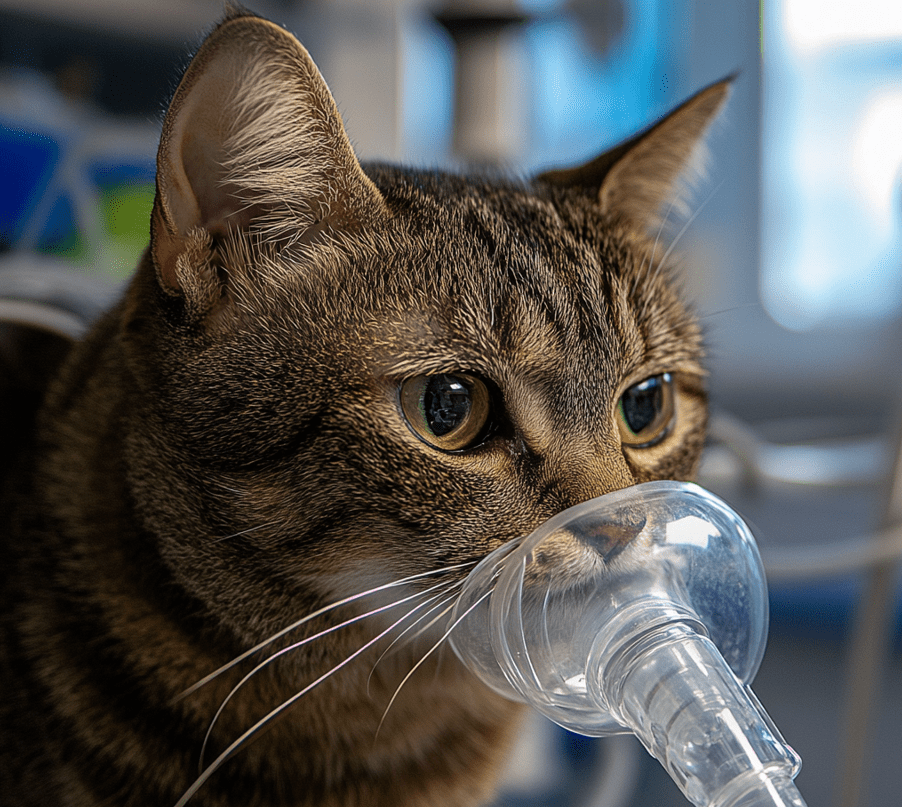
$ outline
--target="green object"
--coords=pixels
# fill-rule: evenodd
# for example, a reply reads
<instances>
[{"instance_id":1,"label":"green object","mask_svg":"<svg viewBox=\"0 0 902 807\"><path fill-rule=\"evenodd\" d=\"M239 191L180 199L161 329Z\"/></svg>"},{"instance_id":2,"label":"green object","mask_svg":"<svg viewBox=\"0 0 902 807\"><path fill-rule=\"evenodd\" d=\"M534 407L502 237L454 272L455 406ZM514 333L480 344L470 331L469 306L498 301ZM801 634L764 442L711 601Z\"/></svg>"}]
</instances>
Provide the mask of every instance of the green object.
<instances>
[{"instance_id":1,"label":"green object","mask_svg":"<svg viewBox=\"0 0 902 807\"><path fill-rule=\"evenodd\" d=\"M149 240L149 225L154 196L154 184L150 182L129 182L120 184L103 186L99 189L100 212L107 243L107 261L106 272L117 278L124 278L130 276Z\"/></svg>"}]
</instances>

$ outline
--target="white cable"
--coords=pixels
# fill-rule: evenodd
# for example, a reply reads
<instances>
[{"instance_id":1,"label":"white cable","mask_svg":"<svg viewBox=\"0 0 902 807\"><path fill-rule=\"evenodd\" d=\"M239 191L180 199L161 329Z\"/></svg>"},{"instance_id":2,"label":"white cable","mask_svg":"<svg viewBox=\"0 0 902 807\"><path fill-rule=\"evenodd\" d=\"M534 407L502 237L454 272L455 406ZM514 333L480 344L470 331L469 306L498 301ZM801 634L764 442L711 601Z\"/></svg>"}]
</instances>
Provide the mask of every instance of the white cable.
<instances>
[{"instance_id":1,"label":"white cable","mask_svg":"<svg viewBox=\"0 0 902 807\"><path fill-rule=\"evenodd\" d=\"M868 569L879 564L902 559L902 524L867 536L824 545L809 545L796 547L762 548L761 552L768 580L800 580L830 577Z\"/></svg>"},{"instance_id":2,"label":"white cable","mask_svg":"<svg viewBox=\"0 0 902 807\"><path fill-rule=\"evenodd\" d=\"M50 305L29 301L4 298L0 298L0 323L19 325L50 332L71 340L77 340L85 333L87 326L84 320L71 313Z\"/></svg>"},{"instance_id":3,"label":"white cable","mask_svg":"<svg viewBox=\"0 0 902 807\"><path fill-rule=\"evenodd\" d=\"M752 484L765 481L781 486L798 485L809 487L844 487L869 481L874 482L886 472L881 473L884 442L876 438L859 439L831 445L777 445L761 440L747 424L727 414L721 413L712 418L710 434L729 452L745 480ZM800 580L830 577L869 569L883 563L902 559L902 524L867 535L821 545L760 548L768 579Z\"/></svg>"},{"instance_id":4,"label":"white cable","mask_svg":"<svg viewBox=\"0 0 902 807\"><path fill-rule=\"evenodd\" d=\"M736 418L721 412L711 417L709 434L714 442L712 449L723 448L721 453L709 449L708 459L714 476L739 476L748 483L766 483L780 487L798 486L807 487L848 487L875 484L888 473L887 441L884 436L876 435L806 444L779 444L763 440L746 424ZM722 454L727 452L733 463L727 464ZM720 464L719 473L713 469Z\"/></svg>"}]
</instances>

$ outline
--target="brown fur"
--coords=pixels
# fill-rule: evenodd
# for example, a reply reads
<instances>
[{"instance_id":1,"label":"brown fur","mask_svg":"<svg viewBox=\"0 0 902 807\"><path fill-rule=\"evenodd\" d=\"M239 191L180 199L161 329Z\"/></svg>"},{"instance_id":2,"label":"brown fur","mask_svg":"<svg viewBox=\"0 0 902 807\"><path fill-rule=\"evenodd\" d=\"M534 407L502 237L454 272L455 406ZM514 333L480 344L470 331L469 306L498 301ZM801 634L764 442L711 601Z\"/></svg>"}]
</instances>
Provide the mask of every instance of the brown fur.
<instances>
[{"instance_id":1,"label":"brown fur","mask_svg":"<svg viewBox=\"0 0 902 807\"><path fill-rule=\"evenodd\" d=\"M150 245L124 298L73 352L50 388L7 511L1 805L174 805L195 779L205 731L232 686L270 651L467 570L456 569L326 613L199 688L183 693L214 670L317 608L395 579L475 561L570 505L641 480L691 477L699 458L705 419L701 336L659 260L660 246L649 231L726 95L724 84L710 88L630 145L581 169L550 173L530 181L472 178L357 163L330 95L306 52L281 28L236 10L212 33L186 72L164 123ZM488 799L520 710L486 690L446 650L430 655L384 712L397 686L448 626L446 618L417 639L398 643L377 663L396 630L311 691L210 777L191 800L196 805L466 806ZM285 654L254 677L224 709L205 751L208 763L262 716L369 642L404 612L403 605ZM490 381L498 428L488 440L466 452L442 453L415 437L399 410L398 386L412 375L464 371ZM622 446L616 419L617 401L628 386L665 371L676 379L676 416L665 438L647 449Z\"/></svg>"}]
</instances>

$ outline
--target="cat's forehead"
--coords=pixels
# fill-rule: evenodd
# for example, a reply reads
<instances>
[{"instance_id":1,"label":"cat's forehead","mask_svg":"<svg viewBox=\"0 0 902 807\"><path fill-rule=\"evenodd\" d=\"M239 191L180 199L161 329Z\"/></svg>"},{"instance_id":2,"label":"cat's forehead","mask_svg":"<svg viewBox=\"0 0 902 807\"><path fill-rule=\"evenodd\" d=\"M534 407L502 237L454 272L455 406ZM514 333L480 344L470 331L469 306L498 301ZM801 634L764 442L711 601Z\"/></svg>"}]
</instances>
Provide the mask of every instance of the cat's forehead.
<instances>
[{"instance_id":1,"label":"cat's forehead","mask_svg":"<svg viewBox=\"0 0 902 807\"><path fill-rule=\"evenodd\" d=\"M405 282L422 285L432 291L444 289L457 293L468 290L480 294L491 290L492 283L517 286L522 294L538 297L550 295L575 271L594 262L599 255L598 240L604 240L607 227L600 220L587 229L583 220L574 226L571 209L563 209L549 192L526 183L505 179L474 178L441 174L426 174L397 170L381 178L380 187L393 213L391 247L401 255L408 252L413 260L404 275ZM587 203L582 215L592 215L592 205ZM585 237L591 232L598 238ZM609 273L618 267L608 266Z\"/></svg>"},{"instance_id":2,"label":"cat's forehead","mask_svg":"<svg viewBox=\"0 0 902 807\"><path fill-rule=\"evenodd\" d=\"M384 316L373 321L373 360L393 375L470 369L549 379L565 374L610 376L612 362L628 370L631 364L656 359L650 352L652 330L675 331L687 317L680 305L661 306L660 279L634 239L623 238L591 208L591 201L563 201L524 184L400 173L379 184L399 219L394 226L409 236L393 259L392 275L396 278L397 305L383 307ZM648 298L655 311L641 304ZM670 349L662 342L658 353ZM636 315L645 309L646 321Z\"/></svg>"},{"instance_id":3,"label":"cat's forehead","mask_svg":"<svg viewBox=\"0 0 902 807\"><path fill-rule=\"evenodd\" d=\"M552 195L524 180L501 176L473 176L393 168L373 171L377 185L396 216L414 228L439 228L443 239L449 235L448 229L482 239L490 247L496 246L491 236L512 237L533 233L547 239L557 233L564 237L567 229Z\"/></svg>"}]
</instances>

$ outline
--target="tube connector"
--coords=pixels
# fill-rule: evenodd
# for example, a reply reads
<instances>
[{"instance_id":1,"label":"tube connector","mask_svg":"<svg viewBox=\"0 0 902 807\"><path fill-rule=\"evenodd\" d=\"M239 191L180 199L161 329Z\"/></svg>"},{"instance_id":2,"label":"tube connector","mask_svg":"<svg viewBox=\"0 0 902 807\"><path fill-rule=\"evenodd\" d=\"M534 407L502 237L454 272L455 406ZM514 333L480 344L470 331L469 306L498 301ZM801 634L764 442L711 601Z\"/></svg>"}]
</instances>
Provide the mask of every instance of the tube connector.
<instances>
[{"instance_id":1,"label":"tube connector","mask_svg":"<svg viewBox=\"0 0 902 807\"><path fill-rule=\"evenodd\" d=\"M779 789L758 786L763 782L782 777L791 782L801 766L798 756L786 745L750 691L736 677L712 642L690 622L677 622L652 629L619 649L595 647L587 665L596 672L589 686L593 699L611 711L622 725L629 726L649 752L661 762L692 804L731 807L739 803L785 806L803 804L796 791L791 800L777 800ZM759 801L750 801L752 787Z\"/></svg>"}]
</instances>

